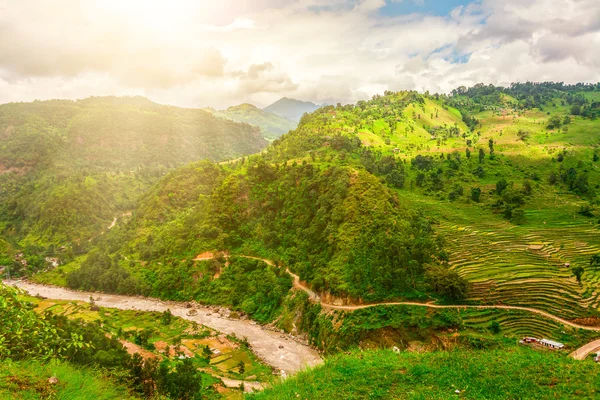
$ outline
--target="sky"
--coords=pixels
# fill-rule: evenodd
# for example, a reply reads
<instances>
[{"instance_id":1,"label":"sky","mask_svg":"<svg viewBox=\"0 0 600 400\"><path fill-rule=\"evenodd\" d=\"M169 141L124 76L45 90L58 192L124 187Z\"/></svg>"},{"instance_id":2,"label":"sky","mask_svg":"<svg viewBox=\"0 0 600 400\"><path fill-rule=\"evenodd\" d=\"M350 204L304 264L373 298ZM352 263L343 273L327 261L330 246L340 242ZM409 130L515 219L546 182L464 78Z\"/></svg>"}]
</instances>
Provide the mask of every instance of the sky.
<instances>
[{"instance_id":1,"label":"sky","mask_svg":"<svg viewBox=\"0 0 600 400\"><path fill-rule=\"evenodd\" d=\"M263 107L284 96L317 103L352 103L386 91L410 90L448 92L457 87L479 83L505 85L518 81L600 82L600 1L594 0L162 0L0 0L0 103L64 98L73 99L104 95L143 95L157 102L187 107L212 107L220 109L246 102Z\"/></svg>"}]
</instances>

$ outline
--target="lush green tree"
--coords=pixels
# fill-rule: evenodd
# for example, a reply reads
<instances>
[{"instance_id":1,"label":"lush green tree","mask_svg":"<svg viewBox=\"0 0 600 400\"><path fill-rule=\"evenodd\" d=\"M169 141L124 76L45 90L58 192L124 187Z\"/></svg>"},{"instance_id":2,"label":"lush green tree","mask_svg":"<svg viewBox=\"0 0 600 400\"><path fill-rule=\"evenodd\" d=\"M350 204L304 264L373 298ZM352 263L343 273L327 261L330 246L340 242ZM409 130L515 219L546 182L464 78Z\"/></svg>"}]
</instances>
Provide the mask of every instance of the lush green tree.
<instances>
[{"instance_id":1,"label":"lush green tree","mask_svg":"<svg viewBox=\"0 0 600 400\"><path fill-rule=\"evenodd\" d=\"M505 178L503 178L496 182L496 194L501 195L502 193L509 185Z\"/></svg>"},{"instance_id":2,"label":"lush green tree","mask_svg":"<svg viewBox=\"0 0 600 400\"><path fill-rule=\"evenodd\" d=\"M497 321L493 320L494 321L491 321L488 328L492 333L497 334L501 332L501 327L499 323Z\"/></svg>"},{"instance_id":3,"label":"lush green tree","mask_svg":"<svg viewBox=\"0 0 600 400\"><path fill-rule=\"evenodd\" d=\"M561 116L555 115L549 119L547 126L547 129L551 130L556 129L561 127L562 121L560 117Z\"/></svg>"},{"instance_id":4,"label":"lush green tree","mask_svg":"<svg viewBox=\"0 0 600 400\"><path fill-rule=\"evenodd\" d=\"M439 264L426 266L425 279L432 289L446 299L453 301L457 301L466 298L469 290L469 283L464 278L460 277L457 272Z\"/></svg>"},{"instance_id":5,"label":"lush green tree","mask_svg":"<svg viewBox=\"0 0 600 400\"><path fill-rule=\"evenodd\" d=\"M472 201L478 202L480 201L481 191L481 189L477 187L473 187L475 188L472 188L470 193Z\"/></svg>"},{"instance_id":6,"label":"lush green tree","mask_svg":"<svg viewBox=\"0 0 600 400\"><path fill-rule=\"evenodd\" d=\"M517 133L518 139L524 142L525 142L528 140L531 134L528 130L520 129L519 129Z\"/></svg>"},{"instance_id":7,"label":"lush green tree","mask_svg":"<svg viewBox=\"0 0 600 400\"><path fill-rule=\"evenodd\" d=\"M596 268L600 267L600 253L596 254L595 254L590 257L590 267Z\"/></svg>"},{"instance_id":8,"label":"lush green tree","mask_svg":"<svg viewBox=\"0 0 600 400\"><path fill-rule=\"evenodd\" d=\"M581 279L583 274L585 271L583 267L581 266L576 266L571 269L571 270L573 274L576 278L579 283L581 283Z\"/></svg>"}]
</instances>

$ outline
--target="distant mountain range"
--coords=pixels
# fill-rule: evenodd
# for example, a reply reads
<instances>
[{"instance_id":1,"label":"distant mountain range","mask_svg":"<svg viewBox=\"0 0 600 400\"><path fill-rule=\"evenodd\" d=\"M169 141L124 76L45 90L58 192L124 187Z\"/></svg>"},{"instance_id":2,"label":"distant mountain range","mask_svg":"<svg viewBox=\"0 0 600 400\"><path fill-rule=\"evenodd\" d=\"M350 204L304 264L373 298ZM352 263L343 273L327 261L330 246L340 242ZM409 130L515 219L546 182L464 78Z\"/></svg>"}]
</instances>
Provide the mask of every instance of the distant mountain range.
<instances>
[{"instance_id":1,"label":"distant mountain range","mask_svg":"<svg viewBox=\"0 0 600 400\"><path fill-rule=\"evenodd\" d=\"M294 99L291 99L285 97L262 109L265 111L298 123L303 114L312 112L321 107L318 105L311 102L306 102Z\"/></svg>"},{"instance_id":2,"label":"distant mountain range","mask_svg":"<svg viewBox=\"0 0 600 400\"><path fill-rule=\"evenodd\" d=\"M246 103L230 107L225 110L216 110L209 108L205 110L218 117L227 119L238 122L247 123L259 127L263 137L269 140L273 140L288 132L296 128L297 123L281 116L267 112L251 104Z\"/></svg>"}]
</instances>

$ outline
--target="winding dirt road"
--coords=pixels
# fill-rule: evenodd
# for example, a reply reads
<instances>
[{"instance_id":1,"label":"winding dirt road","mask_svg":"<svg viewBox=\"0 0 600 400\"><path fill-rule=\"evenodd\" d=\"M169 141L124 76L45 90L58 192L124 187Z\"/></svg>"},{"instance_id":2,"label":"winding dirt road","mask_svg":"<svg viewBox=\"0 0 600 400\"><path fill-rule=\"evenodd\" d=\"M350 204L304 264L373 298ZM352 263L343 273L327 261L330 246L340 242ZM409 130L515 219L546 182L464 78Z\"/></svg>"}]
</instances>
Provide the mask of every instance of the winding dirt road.
<instances>
[{"instance_id":1,"label":"winding dirt road","mask_svg":"<svg viewBox=\"0 0 600 400\"><path fill-rule=\"evenodd\" d=\"M286 272L292 276L295 288L306 292L311 300L315 301L320 303L322 307L330 309L345 310L351 311L384 305L405 305L440 309L444 308L459 309L467 308L484 309L496 309L519 310L541 315L547 318L558 322L564 325L586 330L600 332L600 327L595 327L577 324L544 311L533 308L521 306L499 305L440 305L432 303L406 302L384 302L356 305L336 305L327 303L321 300L320 296L303 284L298 276L286 268ZM236 255L239 257L260 260L270 265L275 266L274 261L251 256Z\"/></svg>"},{"instance_id":2,"label":"winding dirt road","mask_svg":"<svg viewBox=\"0 0 600 400\"><path fill-rule=\"evenodd\" d=\"M198 313L194 316L186 315L189 310L184 303L168 302L156 299L130 296L75 291L59 287L48 286L22 281L3 281L5 284L18 287L28 292L32 295L38 295L53 299L81 301L89 302L90 296L94 297L96 304L103 307L127 310L155 311L162 312L170 309L173 315L189 320L227 334L234 334L239 338L246 337L254 353L272 367L291 373L322 363L322 359L317 351L306 345L297 342L290 336L268 330L248 320L238 320L222 318L211 309L204 307L195 307Z\"/></svg>"},{"instance_id":3,"label":"winding dirt road","mask_svg":"<svg viewBox=\"0 0 600 400\"><path fill-rule=\"evenodd\" d=\"M497 309L518 310L533 313L558 322L564 325L585 330L600 332L600 327L587 326L578 324L538 309L527 307L503 305L439 305L431 303L405 302L383 302L359 305L336 305L327 303L321 300L320 296L302 283L298 275L294 274L287 267L285 271L293 277L293 286L297 289L306 292L311 300L320 303L322 307L330 309L353 311L383 305L405 305L440 309L445 308L463 309L464 308L489 309ZM568 355L577 360L583 360L591 353L596 352L600 352L600 338L582 346ZM238 255L238 257L260 260L270 265L275 266L274 262L270 260L257 257Z\"/></svg>"}]
</instances>

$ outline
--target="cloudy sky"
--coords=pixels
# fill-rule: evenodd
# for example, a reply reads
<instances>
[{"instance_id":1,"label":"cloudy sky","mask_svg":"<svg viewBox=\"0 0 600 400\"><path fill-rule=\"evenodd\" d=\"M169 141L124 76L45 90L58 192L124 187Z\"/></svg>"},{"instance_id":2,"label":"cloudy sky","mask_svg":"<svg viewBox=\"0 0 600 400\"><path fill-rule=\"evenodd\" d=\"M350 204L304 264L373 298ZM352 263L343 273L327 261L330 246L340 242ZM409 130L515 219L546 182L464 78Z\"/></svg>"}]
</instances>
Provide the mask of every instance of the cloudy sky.
<instances>
[{"instance_id":1,"label":"cloudy sky","mask_svg":"<svg viewBox=\"0 0 600 400\"><path fill-rule=\"evenodd\" d=\"M415 89L421 91L446 92L460 85L470 85L480 82L506 85L514 81L600 81L600 1L594 0L162 0L0 0L0 103L55 98L80 98L92 95L144 95L158 102L191 107L208 106L222 108L243 102L264 106L284 96L321 103L354 102L388 90Z\"/></svg>"}]
</instances>

